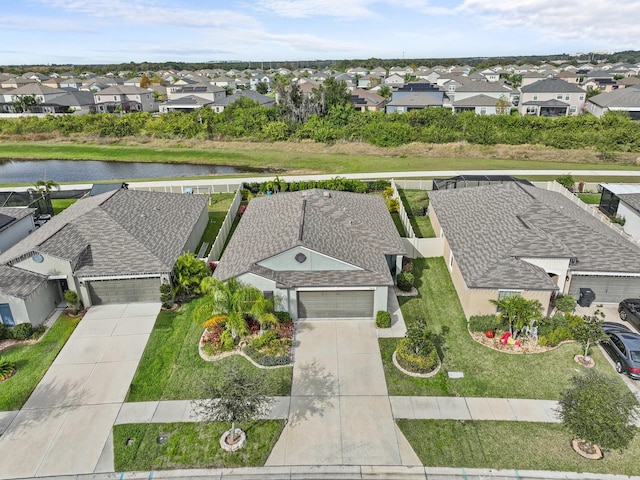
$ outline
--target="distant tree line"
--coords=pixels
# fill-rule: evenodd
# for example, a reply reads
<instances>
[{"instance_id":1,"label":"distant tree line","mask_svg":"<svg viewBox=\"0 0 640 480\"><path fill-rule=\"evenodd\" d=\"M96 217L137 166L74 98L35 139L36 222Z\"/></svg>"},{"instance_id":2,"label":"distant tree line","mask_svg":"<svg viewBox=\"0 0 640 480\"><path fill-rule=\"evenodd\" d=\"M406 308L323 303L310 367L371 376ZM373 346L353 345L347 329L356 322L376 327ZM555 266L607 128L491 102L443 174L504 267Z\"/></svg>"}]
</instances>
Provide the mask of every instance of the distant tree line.
<instances>
[{"instance_id":1,"label":"distant tree line","mask_svg":"<svg viewBox=\"0 0 640 480\"><path fill-rule=\"evenodd\" d=\"M640 123L632 120L624 113L609 113L600 118L587 114L569 117L552 118L512 115L479 116L470 111L453 115L449 108L429 108L400 114L379 112L361 112L354 110L345 96L339 92L325 90L310 101L306 100L294 89L286 93L287 99L276 106L265 108L246 98L239 99L220 113L205 108L189 113L169 113L155 116L148 113L133 113L124 115L100 114L27 117L0 120L0 136L31 136L35 134L49 134L70 137L94 136L103 137L140 137L176 139L190 138L220 140L243 139L253 141L312 141L329 144L341 141L364 142L383 147L398 146L413 142L436 143L466 142L481 145L508 144L512 145L533 144L563 149L577 149L590 148L597 150L605 161L615 160L615 152L640 152Z\"/></svg>"}]
</instances>

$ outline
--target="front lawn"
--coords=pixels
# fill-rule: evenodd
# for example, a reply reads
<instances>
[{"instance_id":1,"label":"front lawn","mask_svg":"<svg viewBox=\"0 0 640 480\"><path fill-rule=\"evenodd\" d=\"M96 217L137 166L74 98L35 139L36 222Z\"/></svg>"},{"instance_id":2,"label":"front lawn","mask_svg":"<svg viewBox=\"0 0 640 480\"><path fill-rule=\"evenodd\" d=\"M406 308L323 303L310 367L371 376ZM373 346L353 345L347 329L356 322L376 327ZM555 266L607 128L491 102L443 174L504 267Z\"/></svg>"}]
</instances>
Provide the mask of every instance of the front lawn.
<instances>
[{"instance_id":1,"label":"front lawn","mask_svg":"<svg viewBox=\"0 0 640 480\"><path fill-rule=\"evenodd\" d=\"M418 297L399 297L405 322L409 325L419 316L423 316L436 333L442 333L445 339L443 370L434 377L425 379L409 377L400 373L392 363L391 356L399 339L379 339L388 388L390 395L429 395L548 399L557 399L561 391L568 386L569 378L581 368L573 360L573 356L581 351L579 344L570 343L548 352L539 354L517 355L499 352L479 344L472 339L467 329L467 322L443 258L417 259L413 261L413 271L419 293ZM598 348L593 347L592 353L597 369L616 378L623 387L623 382L610 366ZM447 372L463 372L465 378L451 379L447 377Z\"/></svg>"},{"instance_id":2,"label":"front lawn","mask_svg":"<svg viewBox=\"0 0 640 480\"><path fill-rule=\"evenodd\" d=\"M198 345L204 328L203 323L211 313L197 307L203 303L203 299L197 299L182 306L181 310L174 312L160 312L129 390L126 401L181 400L205 398L205 392L203 380L210 379L215 382L222 364L229 363L235 368L259 370L243 357L235 355L213 362L206 362L199 356ZM292 366L275 369L259 369L261 376L266 377L271 388L269 395L279 396L291 394Z\"/></svg>"},{"instance_id":3,"label":"front lawn","mask_svg":"<svg viewBox=\"0 0 640 480\"><path fill-rule=\"evenodd\" d=\"M429 204L428 192L423 190L412 190L398 189L398 191L414 231L417 237L426 238L434 238L435 236L429 217L423 213Z\"/></svg>"},{"instance_id":4,"label":"front lawn","mask_svg":"<svg viewBox=\"0 0 640 480\"><path fill-rule=\"evenodd\" d=\"M30 345L23 345L12 347L0 353L3 358L15 363L17 369L15 374L7 380L0 383L0 411L16 410L22 407L44 375L74 330L80 319L67 317L66 315L61 315L38 343Z\"/></svg>"},{"instance_id":5,"label":"front lawn","mask_svg":"<svg viewBox=\"0 0 640 480\"><path fill-rule=\"evenodd\" d=\"M224 431L230 428L229 424L220 422L202 423L129 424L114 426L114 465L117 472L191 468L227 468L263 466L284 427L284 420L260 420L236 425L247 433L247 444L236 452L230 453L223 451L219 444L219 440ZM159 444L157 439L161 434L168 437L166 443Z\"/></svg>"},{"instance_id":6,"label":"front lawn","mask_svg":"<svg viewBox=\"0 0 640 480\"><path fill-rule=\"evenodd\" d=\"M530 470L546 470L634 475L640 474L640 465L637 460L640 455L640 439L637 435L627 450L620 452L607 451L603 459L597 461L585 459L574 452L570 445L571 435L562 425L545 423L490 421L422 420L398 420L398 425L424 465L432 467L455 467Z\"/></svg>"}]
</instances>

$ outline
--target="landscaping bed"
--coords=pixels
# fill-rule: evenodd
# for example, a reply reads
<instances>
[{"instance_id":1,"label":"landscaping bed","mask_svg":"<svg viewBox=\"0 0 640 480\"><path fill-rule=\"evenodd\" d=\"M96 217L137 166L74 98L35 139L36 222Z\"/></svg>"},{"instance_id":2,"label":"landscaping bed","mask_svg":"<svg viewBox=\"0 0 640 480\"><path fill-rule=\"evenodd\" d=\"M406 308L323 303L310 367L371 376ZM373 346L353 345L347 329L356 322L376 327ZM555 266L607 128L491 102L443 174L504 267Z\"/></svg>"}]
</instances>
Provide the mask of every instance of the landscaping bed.
<instances>
[{"instance_id":1,"label":"landscaping bed","mask_svg":"<svg viewBox=\"0 0 640 480\"><path fill-rule=\"evenodd\" d=\"M415 285L419 293L418 297L399 297L405 323L409 326L420 316L426 319L428 325L437 334L442 335L444 342L442 350L442 370L432 378L414 378L403 374L393 365L392 356L399 339L383 338L379 341L389 395L417 395L474 396L512 398L557 399L561 391L569 385L569 380L579 366L573 360L574 355L582 353L580 345L576 343L564 344L549 352L533 355L511 355L490 349L476 342L469 333L466 320L443 258L417 259L413 261L413 273L415 277ZM611 367L598 349L594 348L591 355L595 361L597 370L614 377L623 386L623 381ZM447 372L463 372L464 378L448 378Z\"/></svg>"},{"instance_id":2,"label":"landscaping bed","mask_svg":"<svg viewBox=\"0 0 640 480\"><path fill-rule=\"evenodd\" d=\"M560 424L525 422L434 420L398 420L398 425L424 465L432 467L457 467L524 470L546 470L636 475L640 474L640 466L637 460L640 453L640 437L636 436L628 449L622 452L607 451L603 459L597 461L585 459L577 454L571 447L571 434Z\"/></svg>"},{"instance_id":3,"label":"landscaping bed","mask_svg":"<svg viewBox=\"0 0 640 480\"><path fill-rule=\"evenodd\" d=\"M126 401L180 400L206 398L203 379L216 380L220 364L229 363L235 368L258 370L249 361L239 356L233 356L222 359L218 362L206 362L199 355L198 346L202 331L203 322L211 312L199 308L207 299L200 298L183 305L177 312L161 311L158 316L144 353L129 390ZM270 394L275 396L289 395L291 390L292 367L270 370L260 370L260 374L267 377L272 390Z\"/></svg>"},{"instance_id":4,"label":"landscaping bed","mask_svg":"<svg viewBox=\"0 0 640 480\"><path fill-rule=\"evenodd\" d=\"M79 318L70 318L65 315L61 315L47 332L35 343L12 346L2 352L3 359L13 363L16 369L15 374L0 384L0 411L16 410L22 407L44 375L74 330L80 320Z\"/></svg>"},{"instance_id":5,"label":"landscaping bed","mask_svg":"<svg viewBox=\"0 0 640 480\"><path fill-rule=\"evenodd\" d=\"M137 424L116 425L113 429L114 445L114 460L115 470L119 472L134 471L149 471L167 469L198 468L230 468L263 466L284 427L284 420L258 420L237 425L247 433L247 443L243 448L235 452L225 452L220 447L219 440L223 432L229 428L230 424L219 422L191 423ZM161 435L167 438L163 444L158 439Z\"/></svg>"}]
</instances>

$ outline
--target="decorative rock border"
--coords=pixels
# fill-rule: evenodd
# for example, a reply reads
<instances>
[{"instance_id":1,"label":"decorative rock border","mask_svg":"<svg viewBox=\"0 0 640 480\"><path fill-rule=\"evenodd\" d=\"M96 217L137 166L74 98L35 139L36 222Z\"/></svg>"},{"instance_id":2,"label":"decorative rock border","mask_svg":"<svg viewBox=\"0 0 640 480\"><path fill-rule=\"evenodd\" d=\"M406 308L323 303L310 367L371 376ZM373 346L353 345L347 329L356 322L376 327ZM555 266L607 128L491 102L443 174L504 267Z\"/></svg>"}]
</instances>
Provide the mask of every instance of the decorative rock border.
<instances>
[{"instance_id":1,"label":"decorative rock border","mask_svg":"<svg viewBox=\"0 0 640 480\"><path fill-rule=\"evenodd\" d=\"M580 365L585 368L594 368L595 366L595 362L592 357L585 357L582 355L578 354L573 357L574 361ZM588 358L588 361L584 361Z\"/></svg>"},{"instance_id":2,"label":"decorative rock border","mask_svg":"<svg viewBox=\"0 0 640 480\"><path fill-rule=\"evenodd\" d=\"M398 362L396 356L395 350L392 356L392 360L395 366L403 373L409 376L420 378L428 378L436 375L440 370L442 365L441 360L435 369L429 373L423 374L411 372L403 368Z\"/></svg>"},{"instance_id":3,"label":"decorative rock border","mask_svg":"<svg viewBox=\"0 0 640 480\"><path fill-rule=\"evenodd\" d=\"M575 452L581 456L587 459L594 460L598 460L603 458L603 454L600 448L596 445L591 445L595 453L589 453L582 450L580 446L585 442L579 439L574 439L571 441L571 445Z\"/></svg>"},{"instance_id":4,"label":"decorative rock border","mask_svg":"<svg viewBox=\"0 0 640 480\"><path fill-rule=\"evenodd\" d=\"M242 356L255 366L255 367L263 369L274 369L288 367L294 364L292 362L283 365L267 366L262 365L256 362L250 357L241 350L238 349L230 351L220 353L213 356L210 356L205 353L202 348L202 339L206 331L206 329L201 336L198 346L199 354L202 359L209 362L217 361L232 355L238 355Z\"/></svg>"},{"instance_id":5,"label":"decorative rock border","mask_svg":"<svg viewBox=\"0 0 640 480\"><path fill-rule=\"evenodd\" d=\"M396 286L394 286L394 292L397 297L412 297L417 296L419 292L418 291L416 287L411 287L413 288L409 291L404 291L400 289Z\"/></svg>"},{"instance_id":6,"label":"decorative rock border","mask_svg":"<svg viewBox=\"0 0 640 480\"><path fill-rule=\"evenodd\" d=\"M239 428L235 428L235 435L240 438L233 444L230 444L226 442L227 437L231 435L232 431L230 429L224 432L220 438L219 442L222 449L228 452L234 452L242 448L246 443L246 433Z\"/></svg>"}]
</instances>

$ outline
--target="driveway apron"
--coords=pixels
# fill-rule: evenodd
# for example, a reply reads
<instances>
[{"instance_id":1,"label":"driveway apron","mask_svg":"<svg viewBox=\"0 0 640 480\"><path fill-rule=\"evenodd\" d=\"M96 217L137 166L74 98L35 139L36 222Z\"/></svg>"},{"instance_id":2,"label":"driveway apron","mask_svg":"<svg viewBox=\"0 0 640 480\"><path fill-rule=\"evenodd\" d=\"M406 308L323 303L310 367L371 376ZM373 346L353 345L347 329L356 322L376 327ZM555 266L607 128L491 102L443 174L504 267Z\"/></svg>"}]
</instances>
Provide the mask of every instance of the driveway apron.
<instances>
[{"instance_id":1,"label":"driveway apron","mask_svg":"<svg viewBox=\"0 0 640 480\"><path fill-rule=\"evenodd\" d=\"M291 403L287 425L267 461L267 465L384 465L421 464L394 422L373 321L355 320L304 320L297 324Z\"/></svg>"},{"instance_id":2,"label":"driveway apron","mask_svg":"<svg viewBox=\"0 0 640 480\"><path fill-rule=\"evenodd\" d=\"M142 303L144 304L110 305L92 307L80 322L76 329L24 406L0 438L0 478L8 478L93 473L97 471L113 471L113 453L110 437L112 428L139 362L160 308L160 303Z\"/></svg>"}]
</instances>

